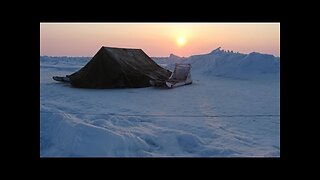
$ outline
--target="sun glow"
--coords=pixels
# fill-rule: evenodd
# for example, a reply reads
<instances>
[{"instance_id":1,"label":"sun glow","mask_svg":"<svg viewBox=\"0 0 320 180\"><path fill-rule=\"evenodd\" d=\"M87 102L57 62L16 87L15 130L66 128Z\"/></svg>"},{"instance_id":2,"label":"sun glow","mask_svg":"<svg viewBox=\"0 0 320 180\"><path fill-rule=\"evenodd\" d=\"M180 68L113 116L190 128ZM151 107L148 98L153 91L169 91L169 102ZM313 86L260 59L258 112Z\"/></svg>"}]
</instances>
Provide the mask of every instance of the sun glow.
<instances>
[{"instance_id":1,"label":"sun glow","mask_svg":"<svg viewBox=\"0 0 320 180\"><path fill-rule=\"evenodd\" d=\"M280 23L40 23L40 55L57 56L93 56L101 46L131 48L143 49L150 57L165 57L172 53L177 55L186 57L198 54L205 54L210 52L218 47L242 53L260 52L280 56Z\"/></svg>"},{"instance_id":2,"label":"sun glow","mask_svg":"<svg viewBox=\"0 0 320 180\"><path fill-rule=\"evenodd\" d=\"M186 44L186 40L185 37L181 36L177 39L177 42L178 46L182 46Z\"/></svg>"}]
</instances>

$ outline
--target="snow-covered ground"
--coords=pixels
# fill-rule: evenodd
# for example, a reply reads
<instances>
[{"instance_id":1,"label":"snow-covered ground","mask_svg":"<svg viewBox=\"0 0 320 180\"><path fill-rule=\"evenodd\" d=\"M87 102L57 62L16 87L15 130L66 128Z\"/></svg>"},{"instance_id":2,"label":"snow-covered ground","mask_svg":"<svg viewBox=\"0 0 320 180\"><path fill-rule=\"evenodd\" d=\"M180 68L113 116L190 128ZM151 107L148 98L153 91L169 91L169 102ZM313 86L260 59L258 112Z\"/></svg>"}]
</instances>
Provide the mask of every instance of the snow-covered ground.
<instances>
[{"instance_id":1,"label":"snow-covered ground","mask_svg":"<svg viewBox=\"0 0 320 180\"><path fill-rule=\"evenodd\" d=\"M91 58L40 57L40 157L186 157L280 157L280 80L279 75L280 59L272 56L257 53L245 54L226 52L218 49L208 54L181 58L172 55L173 58L154 58L156 62L170 69L174 68L174 62L192 63L193 84L172 89L147 88L129 89L84 89L74 88L67 84L56 82L51 77L55 75L65 75L75 72L86 64Z\"/></svg>"}]
</instances>

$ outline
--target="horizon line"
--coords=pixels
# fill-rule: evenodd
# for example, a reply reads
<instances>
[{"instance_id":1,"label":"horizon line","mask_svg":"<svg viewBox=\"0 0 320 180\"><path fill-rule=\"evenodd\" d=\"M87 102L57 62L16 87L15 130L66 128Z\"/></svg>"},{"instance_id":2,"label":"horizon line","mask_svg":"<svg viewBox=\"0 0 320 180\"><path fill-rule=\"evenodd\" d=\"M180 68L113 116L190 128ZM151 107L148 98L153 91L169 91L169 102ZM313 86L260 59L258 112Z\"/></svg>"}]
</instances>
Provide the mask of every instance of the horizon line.
<instances>
[{"instance_id":1,"label":"horizon line","mask_svg":"<svg viewBox=\"0 0 320 180\"><path fill-rule=\"evenodd\" d=\"M176 56L184 58L188 58L192 56L199 55L205 55L209 54L213 51L219 48L216 48L210 51L210 52L198 54L194 54L189 56L181 56L174 53L170 53L166 56L153 56L146 54L150 57L160 58L165 57L170 57L171 54ZM268 55L271 55L275 57L279 57L280 59L280 53L279 56L274 54L269 53L265 53L256 51L253 51L249 53L245 53L238 51L224 49L221 48L221 50L226 51L230 51L231 54L231 51L233 51L233 53L245 54L247 55L252 53L256 53ZM95 54L91 56L87 55L41 55L40 53L40 56L57 57L90 57L92 58ZM143 48L142 51L144 51Z\"/></svg>"}]
</instances>

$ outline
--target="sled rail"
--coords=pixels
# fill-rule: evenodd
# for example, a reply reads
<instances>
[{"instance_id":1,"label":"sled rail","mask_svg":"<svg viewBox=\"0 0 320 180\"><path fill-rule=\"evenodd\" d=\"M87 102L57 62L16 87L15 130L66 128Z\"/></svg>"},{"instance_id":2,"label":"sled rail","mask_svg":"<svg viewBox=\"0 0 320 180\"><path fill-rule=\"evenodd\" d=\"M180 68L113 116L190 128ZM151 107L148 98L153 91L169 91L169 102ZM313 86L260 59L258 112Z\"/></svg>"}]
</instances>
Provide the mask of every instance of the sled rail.
<instances>
[{"instance_id":1,"label":"sled rail","mask_svg":"<svg viewBox=\"0 0 320 180\"><path fill-rule=\"evenodd\" d=\"M65 77L59 76L53 76L52 78L57 81L61 82L65 82L70 83L70 78L66 76Z\"/></svg>"}]
</instances>

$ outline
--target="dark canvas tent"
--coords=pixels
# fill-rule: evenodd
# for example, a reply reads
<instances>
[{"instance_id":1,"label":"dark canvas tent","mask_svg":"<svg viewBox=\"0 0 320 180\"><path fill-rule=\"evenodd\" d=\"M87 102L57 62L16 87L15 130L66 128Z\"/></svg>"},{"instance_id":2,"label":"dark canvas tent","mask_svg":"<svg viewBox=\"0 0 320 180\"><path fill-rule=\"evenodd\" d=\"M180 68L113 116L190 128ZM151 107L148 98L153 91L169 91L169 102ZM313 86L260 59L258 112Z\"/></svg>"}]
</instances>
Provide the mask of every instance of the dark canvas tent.
<instances>
[{"instance_id":1,"label":"dark canvas tent","mask_svg":"<svg viewBox=\"0 0 320 180\"><path fill-rule=\"evenodd\" d=\"M68 76L72 85L76 87L87 88L121 88L130 87L128 88L146 87L150 86L150 80L165 80L169 78L171 74L171 72L161 67L157 64L146 54L140 49L110 48L112 47L102 47L90 61L82 68L78 71Z\"/></svg>"}]
</instances>

